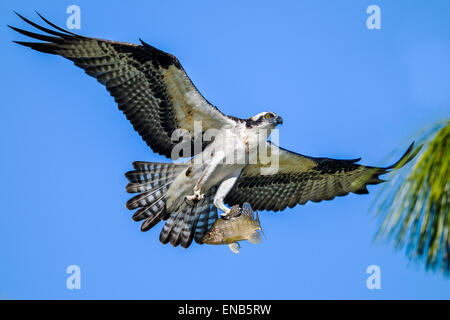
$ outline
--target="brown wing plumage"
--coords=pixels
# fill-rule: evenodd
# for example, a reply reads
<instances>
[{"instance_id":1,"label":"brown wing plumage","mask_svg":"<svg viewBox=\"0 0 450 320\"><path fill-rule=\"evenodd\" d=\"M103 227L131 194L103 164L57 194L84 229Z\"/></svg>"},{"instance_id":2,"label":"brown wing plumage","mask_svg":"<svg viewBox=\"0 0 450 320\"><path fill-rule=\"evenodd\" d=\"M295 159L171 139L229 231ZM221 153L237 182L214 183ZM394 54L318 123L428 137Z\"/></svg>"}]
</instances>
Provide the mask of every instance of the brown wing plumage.
<instances>
[{"instance_id":1,"label":"brown wing plumage","mask_svg":"<svg viewBox=\"0 0 450 320\"><path fill-rule=\"evenodd\" d=\"M201 121L203 131L212 128L219 128L230 119L207 101L195 87L187 75L176 57L155 48L141 40L142 45L131 44L91 38L78 35L58 27L41 16L43 20L58 31L52 30L41 26L17 14L22 20L47 34L39 34L9 26L14 30L24 35L45 42L32 42L14 41L17 43L41 52L60 55L72 61L89 75L94 77L106 87L130 122L143 139L154 151L167 157L171 157L171 153L178 140L172 142L171 137L176 129L184 129L184 134L189 134L190 138L194 140L194 121ZM192 154L178 154L182 156L192 156Z\"/></svg>"},{"instance_id":2,"label":"brown wing plumage","mask_svg":"<svg viewBox=\"0 0 450 320\"><path fill-rule=\"evenodd\" d=\"M304 204L308 201L318 202L324 200L330 200L338 196L343 196L350 193L363 194L368 193L367 185L376 184L384 181L378 177L391 169L401 167L413 158L420 149L420 147L413 151L413 142L399 161L389 167L374 167L357 164L360 159L344 160L308 157L269 144L269 146L277 148L279 155L279 169L273 174L261 175L261 170L264 166L260 164L247 165L233 188L228 194L225 201L229 206L249 202L254 210L267 210L278 211L283 210L287 207L291 208L298 204Z\"/></svg>"}]
</instances>

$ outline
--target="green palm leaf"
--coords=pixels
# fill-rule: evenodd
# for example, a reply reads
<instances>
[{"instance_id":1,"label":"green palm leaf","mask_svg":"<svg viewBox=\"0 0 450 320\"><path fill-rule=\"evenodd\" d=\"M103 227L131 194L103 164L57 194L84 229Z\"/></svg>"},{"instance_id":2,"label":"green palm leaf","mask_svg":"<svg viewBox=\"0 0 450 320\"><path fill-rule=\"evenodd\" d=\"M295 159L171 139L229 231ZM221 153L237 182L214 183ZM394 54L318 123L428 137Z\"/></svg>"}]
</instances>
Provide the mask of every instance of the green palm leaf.
<instances>
[{"instance_id":1,"label":"green palm leaf","mask_svg":"<svg viewBox=\"0 0 450 320\"><path fill-rule=\"evenodd\" d=\"M426 269L435 271L440 270L446 275L450 275L450 215L449 211L450 179L450 121L446 120L423 133L418 142L423 144L423 150L410 166L410 170L402 170L392 173L391 181L381 191L377 200L378 213L381 217L381 223L376 238L383 238L393 240L396 248L406 247L406 253L413 260L424 260Z\"/></svg>"}]
</instances>

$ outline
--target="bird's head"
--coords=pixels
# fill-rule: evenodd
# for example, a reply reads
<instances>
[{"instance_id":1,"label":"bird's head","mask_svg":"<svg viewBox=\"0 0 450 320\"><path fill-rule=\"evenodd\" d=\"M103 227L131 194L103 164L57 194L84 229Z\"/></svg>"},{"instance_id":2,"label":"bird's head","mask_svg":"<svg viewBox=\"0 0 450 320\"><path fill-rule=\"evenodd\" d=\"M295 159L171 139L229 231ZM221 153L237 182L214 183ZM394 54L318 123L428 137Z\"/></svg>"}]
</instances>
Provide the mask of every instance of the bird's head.
<instances>
[{"instance_id":1,"label":"bird's head","mask_svg":"<svg viewBox=\"0 0 450 320\"><path fill-rule=\"evenodd\" d=\"M272 130L278 125L283 123L283 119L275 113L273 112L262 112L248 119L247 120L247 125L248 127L261 129Z\"/></svg>"}]
</instances>

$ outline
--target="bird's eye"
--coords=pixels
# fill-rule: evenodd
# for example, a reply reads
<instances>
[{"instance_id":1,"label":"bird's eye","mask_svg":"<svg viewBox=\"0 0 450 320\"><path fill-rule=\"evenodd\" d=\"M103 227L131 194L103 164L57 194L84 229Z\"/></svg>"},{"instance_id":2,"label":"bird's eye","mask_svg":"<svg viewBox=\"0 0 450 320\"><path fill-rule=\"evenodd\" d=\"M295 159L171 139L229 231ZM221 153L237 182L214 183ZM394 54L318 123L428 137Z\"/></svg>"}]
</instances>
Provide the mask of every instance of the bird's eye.
<instances>
[{"instance_id":1,"label":"bird's eye","mask_svg":"<svg viewBox=\"0 0 450 320\"><path fill-rule=\"evenodd\" d=\"M265 117L267 119L271 119L272 115L270 114L266 114Z\"/></svg>"}]
</instances>

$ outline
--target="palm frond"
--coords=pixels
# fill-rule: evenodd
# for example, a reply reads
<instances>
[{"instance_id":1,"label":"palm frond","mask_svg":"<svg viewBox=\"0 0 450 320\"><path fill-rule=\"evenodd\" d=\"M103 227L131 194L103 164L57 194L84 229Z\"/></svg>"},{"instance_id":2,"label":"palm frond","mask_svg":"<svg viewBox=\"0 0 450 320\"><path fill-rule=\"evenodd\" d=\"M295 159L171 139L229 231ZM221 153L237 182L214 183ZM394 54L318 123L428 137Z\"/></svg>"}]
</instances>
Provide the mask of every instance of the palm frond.
<instances>
[{"instance_id":1,"label":"palm frond","mask_svg":"<svg viewBox=\"0 0 450 320\"><path fill-rule=\"evenodd\" d=\"M446 276L450 276L450 215L449 211L450 179L450 119L436 125L422 134L418 141L423 144L422 152L409 167L410 170L393 171L389 182L381 191L377 200L377 214L381 217L379 229L376 235L376 239L383 238L394 241L394 246L400 249L406 246L406 253L413 260L424 260L426 269L435 271L440 269Z\"/></svg>"}]
</instances>

